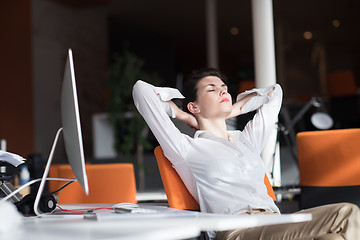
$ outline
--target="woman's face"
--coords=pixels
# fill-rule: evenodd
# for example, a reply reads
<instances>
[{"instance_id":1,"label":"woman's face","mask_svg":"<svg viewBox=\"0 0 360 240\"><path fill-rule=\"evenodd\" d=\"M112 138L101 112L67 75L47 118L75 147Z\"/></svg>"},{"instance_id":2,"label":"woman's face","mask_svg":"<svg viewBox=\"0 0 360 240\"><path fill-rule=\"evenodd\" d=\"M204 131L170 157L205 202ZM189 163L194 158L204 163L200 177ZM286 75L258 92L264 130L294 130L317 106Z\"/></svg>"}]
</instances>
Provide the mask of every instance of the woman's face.
<instances>
[{"instance_id":1,"label":"woman's face","mask_svg":"<svg viewBox=\"0 0 360 240\"><path fill-rule=\"evenodd\" d=\"M227 86L219 77L213 76L209 76L202 78L199 82L197 86L197 100L194 102L198 110L198 114L205 118L225 118L231 113L232 109L232 99L230 95L227 90Z\"/></svg>"}]
</instances>

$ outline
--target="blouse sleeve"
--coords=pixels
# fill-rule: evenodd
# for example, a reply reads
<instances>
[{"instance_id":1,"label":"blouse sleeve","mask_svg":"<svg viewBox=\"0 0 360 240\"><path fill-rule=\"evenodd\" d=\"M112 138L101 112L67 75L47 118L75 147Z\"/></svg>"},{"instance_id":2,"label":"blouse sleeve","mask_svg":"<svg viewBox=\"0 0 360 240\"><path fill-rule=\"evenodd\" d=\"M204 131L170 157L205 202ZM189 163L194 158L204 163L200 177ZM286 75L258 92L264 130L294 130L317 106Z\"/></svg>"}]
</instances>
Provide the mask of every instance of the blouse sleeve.
<instances>
[{"instance_id":1,"label":"blouse sleeve","mask_svg":"<svg viewBox=\"0 0 360 240\"><path fill-rule=\"evenodd\" d=\"M270 86L265 88L248 90L238 95L236 101L238 101L251 94L255 92L257 93L257 95L253 97L244 104L241 109L241 114L244 114L258 109L259 108L268 101L268 97L267 95L269 91L273 88L274 88L274 85Z\"/></svg>"},{"instance_id":2,"label":"blouse sleeve","mask_svg":"<svg viewBox=\"0 0 360 240\"><path fill-rule=\"evenodd\" d=\"M171 106L166 102L174 98L184 98L177 89L156 87L140 80L135 83L133 90L133 97L135 105L140 113L143 117L159 143L162 147L164 152L169 159L176 159L183 158L183 154L187 149L189 140L179 130L170 119L169 117L175 118L175 114Z\"/></svg>"},{"instance_id":3,"label":"blouse sleeve","mask_svg":"<svg viewBox=\"0 0 360 240\"><path fill-rule=\"evenodd\" d=\"M279 84L276 84L270 87L259 89L255 89L245 92L245 93L249 94L257 91L257 96L253 97L244 105L242 110L247 112L252 111L258 109L252 120L247 123L243 131L246 136L252 143L258 153L261 153L268 139L278 120L278 116L281 106L283 93L281 88ZM269 97L268 95L271 89L275 89L274 90Z\"/></svg>"},{"instance_id":4,"label":"blouse sleeve","mask_svg":"<svg viewBox=\"0 0 360 240\"><path fill-rule=\"evenodd\" d=\"M198 199L196 191L195 182L191 171L185 161L185 157L191 145L192 138L180 132L180 131L174 124L169 117L175 117L175 113L170 105L170 104L166 102L174 98L184 98L177 89L156 87L138 79L133 88L133 97L135 105L140 113L143 117L164 151L164 155L169 159L179 175L192 195L197 199Z\"/></svg>"}]
</instances>

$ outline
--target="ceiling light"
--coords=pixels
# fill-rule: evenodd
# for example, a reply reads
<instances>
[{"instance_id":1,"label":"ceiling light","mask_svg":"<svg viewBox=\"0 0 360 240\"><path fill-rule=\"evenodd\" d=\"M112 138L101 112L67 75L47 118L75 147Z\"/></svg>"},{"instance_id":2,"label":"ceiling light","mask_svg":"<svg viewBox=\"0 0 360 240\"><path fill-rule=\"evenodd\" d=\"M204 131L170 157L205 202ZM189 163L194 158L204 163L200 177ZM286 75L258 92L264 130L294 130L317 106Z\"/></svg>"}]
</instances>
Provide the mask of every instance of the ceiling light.
<instances>
[{"instance_id":1,"label":"ceiling light","mask_svg":"<svg viewBox=\"0 0 360 240\"><path fill-rule=\"evenodd\" d=\"M303 34L304 38L307 40L313 39L312 38L312 32L308 31L305 31Z\"/></svg>"},{"instance_id":2,"label":"ceiling light","mask_svg":"<svg viewBox=\"0 0 360 240\"><path fill-rule=\"evenodd\" d=\"M340 26L340 21L338 19L334 19L333 21L332 19L332 24L334 28L339 28Z\"/></svg>"},{"instance_id":3,"label":"ceiling light","mask_svg":"<svg viewBox=\"0 0 360 240\"><path fill-rule=\"evenodd\" d=\"M230 29L230 33L234 36L238 35L239 33L239 29L237 27L233 27Z\"/></svg>"}]
</instances>

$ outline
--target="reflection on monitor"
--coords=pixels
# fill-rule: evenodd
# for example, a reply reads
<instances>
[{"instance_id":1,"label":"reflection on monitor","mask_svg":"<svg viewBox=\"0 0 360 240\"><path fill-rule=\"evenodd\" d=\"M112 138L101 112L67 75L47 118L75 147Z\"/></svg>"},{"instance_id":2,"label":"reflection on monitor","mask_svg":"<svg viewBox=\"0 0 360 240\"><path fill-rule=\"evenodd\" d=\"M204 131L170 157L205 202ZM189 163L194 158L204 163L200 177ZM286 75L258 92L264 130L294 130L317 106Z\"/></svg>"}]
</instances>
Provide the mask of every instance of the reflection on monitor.
<instances>
[{"instance_id":1,"label":"reflection on monitor","mask_svg":"<svg viewBox=\"0 0 360 240\"><path fill-rule=\"evenodd\" d=\"M79 110L76 87L74 67L72 51L73 50L69 49L62 85L61 100L61 118L62 128L59 129L56 135L44 172L34 204L34 211L36 215L40 215L43 213L39 208L39 204L48 174L55 150L59 135L63 130L64 141L66 153L70 164L75 175L76 179L79 183L87 196L89 191L88 186L88 182L85 167L85 163L81 130L80 121Z\"/></svg>"}]
</instances>

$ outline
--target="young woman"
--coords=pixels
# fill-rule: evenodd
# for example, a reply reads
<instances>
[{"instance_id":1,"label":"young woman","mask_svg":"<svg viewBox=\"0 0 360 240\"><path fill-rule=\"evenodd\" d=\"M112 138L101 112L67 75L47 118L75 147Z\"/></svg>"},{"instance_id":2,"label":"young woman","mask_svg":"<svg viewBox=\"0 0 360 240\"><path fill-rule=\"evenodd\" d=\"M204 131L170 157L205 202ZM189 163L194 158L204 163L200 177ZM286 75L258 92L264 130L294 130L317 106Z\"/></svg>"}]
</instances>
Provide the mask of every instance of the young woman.
<instances>
[{"instance_id":1,"label":"young woman","mask_svg":"<svg viewBox=\"0 0 360 240\"><path fill-rule=\"evenodd\" d=\"M149 126L162 148L166 157L170 160L189 191L198 202L202 212L228 214L251 214L255 213L270 214L280 214L279 210L267 192L264 182L265 171L260 154L276 122L282 101L282 88L277 84L267 88L255 89L239 94L236 102L232 105L232 99L228 91L225 78L216 70L211 68L194 71L185 88L187 95L187 112L181 110L171 100L175 98L185 98L177 89L156 87L139 80L134 86L133 93L135 105ZM337 239L337 236L352 236L345 239L360 239L358 222L351 219L360 217L358 207L350 204L322 207L320 211L312 211L314 220L309 223L290 224L278 226L269 226L215 233L209 232L210 239ZM243 131L227 131L225 120L253 110L258 110L253 118L245 127ZM193 138L181 133L168 117L176 118L187 123L190 127L198 129ZM328 225L324 224L325 219L332 220ZM327 234L334 238L326 238Z\"/></svg>"}]
</instances>

